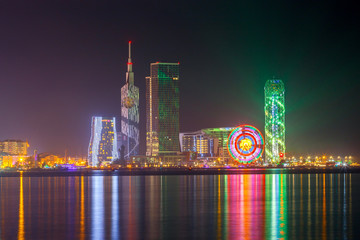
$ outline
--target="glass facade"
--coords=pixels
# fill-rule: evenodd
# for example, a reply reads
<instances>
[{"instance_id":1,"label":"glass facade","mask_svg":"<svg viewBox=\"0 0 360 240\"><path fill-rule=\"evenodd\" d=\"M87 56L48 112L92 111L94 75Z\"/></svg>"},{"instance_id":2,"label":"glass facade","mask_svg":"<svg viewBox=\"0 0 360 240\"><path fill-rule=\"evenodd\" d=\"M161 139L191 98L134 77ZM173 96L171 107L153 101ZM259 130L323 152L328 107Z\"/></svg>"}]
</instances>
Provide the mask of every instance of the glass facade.
<instances>
[{"instance_id":1,"label":"glass facade","mask_svg":"<svg viewBox=\"0 0 360 240\"><path fill-rule=\"evenodd\" d=\"M152 63L150 69L150 76L146 78L146 108L147 124L146 145L147 143L146 152L146 156L156 156L164 154L169 154L179 152L179 63L162 63L158 62L156 63Z\"/></svg>"},{"instance_id":2,"label":"glass facade","mask_svg":"<svg viewBox=\"0 0 360 240\"><path fill-rule=\"evenodd\" d=\"M88 156L88 162L89 166L99 166L102 162L107 161L113 161L118 158L117 145L117 140L116 142L117 137L115 124L116 124L114 117L110 118L100 117L92 117L91 128L91 136L89 145Z\"/></svg>"},{"instance_id":3,"label":"glass facade","mask_svg":"<svg viewBox=\"0 0 360 240\"><path fill-rule=\"evenodd\" d=\"M285 144L285 89L284 84L281 80L275 79L271 79L266 82L264 90L265 90L265 158L266 162L273 163L278 163L285 154L286 149Z\"/></svg>"}]
</instances>

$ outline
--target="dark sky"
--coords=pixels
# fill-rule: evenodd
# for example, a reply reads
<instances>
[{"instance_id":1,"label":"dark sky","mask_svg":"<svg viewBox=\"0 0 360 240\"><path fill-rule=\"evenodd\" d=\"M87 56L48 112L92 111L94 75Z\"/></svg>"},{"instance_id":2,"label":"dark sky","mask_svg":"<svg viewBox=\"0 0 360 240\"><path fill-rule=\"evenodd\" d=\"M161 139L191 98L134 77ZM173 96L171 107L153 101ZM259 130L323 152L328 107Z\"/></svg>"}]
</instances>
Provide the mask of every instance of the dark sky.
<instances>
[{"instance_id":1,"label":"dark sky","mask_svg":"<svg viewBox=\"0 0 360 240\"><path fill-rule=\"evenodd\" d=\"M180 62L180 109L180 131L193 131L209 127L234 126L241 124L252 124L264 131L264 85L266 80L275 76L283 80L286 87L286 141L288 153L325 153L360 156L360 101L359 92L360 70L359 61L360 25L359 8L346 1L190 1L65 1L14 1L0 1L0 104L1 108L0 127L0 139L28 139L32 148L44 152L64 153L66 147L71 154L86 154L90 135L90 119L92 115L120 116L120 90L125 81L128 39L133 41L133 55L135 83L140 87L142 154L145 150L145 78L149 73L149 63L159 61Z\"/></svg>"}]
</instances>

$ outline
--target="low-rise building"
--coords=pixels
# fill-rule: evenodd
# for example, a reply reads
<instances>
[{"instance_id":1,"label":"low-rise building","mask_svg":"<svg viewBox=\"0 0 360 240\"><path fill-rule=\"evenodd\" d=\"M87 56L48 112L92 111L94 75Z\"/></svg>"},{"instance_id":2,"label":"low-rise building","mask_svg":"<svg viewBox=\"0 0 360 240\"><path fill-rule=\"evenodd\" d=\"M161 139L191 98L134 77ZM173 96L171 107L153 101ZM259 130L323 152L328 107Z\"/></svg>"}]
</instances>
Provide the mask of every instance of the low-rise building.
<instances>
[{"instance_id":1,"label":"low-rise building","mask_svg":"<svg viewBox=\"0 0 360 240\"><path fill-rule=\"evenodd\" d=\"M179 134L181 151L184 152L196 152L198 158L209 157L213 157L217 155L219 153L217 152L218 146L218 139L207 136L203 131L195 131L197 132L181 133Z\"/></svg>"},{"instance_id":2,"label":"low-rise building","mask_svg":"<svg viewBox=\"0 0 360 240\"><path fill-rule=\"evenodd\" d=\"M38 160L37 165L38 167L42 167L46 166L49 167L53 167L59 164L65 164L66 162L64 158L50 153L42 153L38 155Z\"/></svg>"},{"instance_id":3,"label":"low-rise building","mask_svg":"<svg viewBox=\"0 0 360 240\"><path fill-rule=\"evenodd\" d=\"M2 166L3 168L10 167L16 167L25 166L29 166L29 161L28 163L29 156L13 156L9 155L7 156L3 156L2 159Z\"/></svg>"},{"instance_id":4,"label":"low-rise building","mask_svg":"<svg viewBox=\"0 0 360 240\"><path fill-rule=\"evenodd\" d=\"M234 128L235 127L226 127L222 128L209 128L203 129L199 131L179 134L180 138L180 143L181 151L184 152L196 153L198 159L210 159L215 157L220 158L222 162L227 162L230 158L227 148L228 138L229 135Z\"/></svg>"}]
</instances>

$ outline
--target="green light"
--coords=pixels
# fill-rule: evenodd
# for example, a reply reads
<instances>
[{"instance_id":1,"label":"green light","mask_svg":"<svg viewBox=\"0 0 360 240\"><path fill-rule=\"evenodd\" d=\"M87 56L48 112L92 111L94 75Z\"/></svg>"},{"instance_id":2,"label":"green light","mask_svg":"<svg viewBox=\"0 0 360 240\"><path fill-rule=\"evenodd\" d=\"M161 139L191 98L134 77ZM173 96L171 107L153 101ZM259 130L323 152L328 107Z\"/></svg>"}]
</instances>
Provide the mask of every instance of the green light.
<instances>
[{"instance_id":1,"label":"green light","mask_svg":"<svg viewBox=\"0 0 360 240\"><path fill-rule=\"evenodd\" d=\"M286 154L285 153L286 148L285 145L285 89L284 84L281 80L275 79L271 79L266 82L264 90L265 90L265 155L265 160L268 162L278 163L280 160L280 153Z\"/></svg>"}]
</instances>

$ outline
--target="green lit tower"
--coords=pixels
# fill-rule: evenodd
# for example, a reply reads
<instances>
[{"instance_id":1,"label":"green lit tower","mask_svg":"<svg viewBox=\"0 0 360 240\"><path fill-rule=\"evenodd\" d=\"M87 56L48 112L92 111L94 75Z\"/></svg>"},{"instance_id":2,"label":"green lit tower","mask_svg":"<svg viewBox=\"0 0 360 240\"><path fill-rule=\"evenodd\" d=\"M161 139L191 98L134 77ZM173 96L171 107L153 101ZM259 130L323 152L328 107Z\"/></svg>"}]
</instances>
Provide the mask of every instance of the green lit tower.
<instances>
[{"instance_id":1,"label":"green lit tower","mask_svg":"<svg viewBox=\"0 0 360 240\"><path fill-rule=\"evenodd\" d=\"M264 88L265 94L265 158L266 162L271 163L278 163L285 154L286 149L285 144L285 89L284 84L282 80L276 79L267 80Z\"/></svg>"},{"instance_id":2,"label":"green lit tower","mask_svg":"<svg viewBox=\"0 0 360 240\"><path fill-rule=\"evenodd\" d=\"M155 63L151 63L150 70L150 76L146 78L146 117L147 121L146 128L146 155L151 156L172 155L180 151L179 136L179 63L169 63L157 62Z\"/></svg>"}]
</instances>

